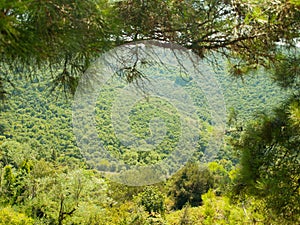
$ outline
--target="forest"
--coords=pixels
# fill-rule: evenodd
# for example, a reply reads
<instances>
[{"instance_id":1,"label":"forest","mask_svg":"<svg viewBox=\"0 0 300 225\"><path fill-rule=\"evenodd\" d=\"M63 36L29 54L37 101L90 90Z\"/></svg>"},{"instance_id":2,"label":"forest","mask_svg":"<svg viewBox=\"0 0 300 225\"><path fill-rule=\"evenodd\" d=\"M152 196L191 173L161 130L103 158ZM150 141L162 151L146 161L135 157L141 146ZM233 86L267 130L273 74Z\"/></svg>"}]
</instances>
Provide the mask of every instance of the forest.
<instances>
[{"instance_id":1,"label":"forest","mask_svg":"<svg viewBox=\"0 0 300 225\"><path fill-rule=\"evenodd\" d=\"M289 225L300 224L300 53L299 49L300 25L300 0L261 1L257 0L99 0L0 0L0 225L80 225L213 225L218 224ZM149 95L156 84L167 93L164 97ZM143 57L148 42L154 44L160 50ZM169 53L176 68L165 64ZM115 69L114 60L121 62L119 68ZM110 57L111 61L102 63L105 56ZM219 115L223 116L220 123L216 119ZM201 75L194 77L188 71Z\"/></svg>"}]
</instances>

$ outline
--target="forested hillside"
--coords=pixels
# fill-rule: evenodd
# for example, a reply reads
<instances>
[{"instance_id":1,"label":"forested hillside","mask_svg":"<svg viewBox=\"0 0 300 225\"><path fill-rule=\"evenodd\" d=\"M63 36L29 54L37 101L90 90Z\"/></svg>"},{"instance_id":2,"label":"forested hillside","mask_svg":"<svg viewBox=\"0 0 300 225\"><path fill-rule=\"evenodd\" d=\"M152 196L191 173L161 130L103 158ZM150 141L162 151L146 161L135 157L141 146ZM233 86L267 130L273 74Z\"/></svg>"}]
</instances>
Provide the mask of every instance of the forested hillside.
<instances>
[{"instance_id":1,"label":"forested hillside","mask_svg":"<svg viewBox=\"0 0 300 225\"><path fill-rule=\"evenodd\" d=\"M261 1L255 0L89 0L80 1L66 0L1 0L0 8L0 225L155 225L213 225L218 224L289 225L300 224L300 56L299 52L300 24L300 0ZM156 81L169 99L150 95L151 81ZM144 98L132 103L130 98L135 90ZM163 82L162 77L168 79L169 84ZM189 156L189 149L196 150ZM226 105L226 116L222 113ZM216 75L217 83L211 75ZM209 79L202 78L209 74Z\"/></svg>"},{"instance_id":2,"label":"forested hillside","mask_svg":"<svg viewBox=\"0 0 300 225\"><path fill-rule=\"evenodd\" d=\"M13 217L12 210L8 205L26 213L28 217L34 218L35 223L54 223L65 220L61 213L66 213L66 221L72 221L77 224L91 220L91 224L108 224L107 220L117 220L114 215L106 215L111 209L120 210L124 208L124 213L134 207L146 204L146 208L143 217L138 211L129 217L133 220L141 216L140 221L159 220L167 222L188 220L186 214L190 211L206 221L206 207L214 207L210 204L221 204L218 208L230 202L224 197L220 197L220 193L224 192L230 182L230 175L234 170L236 162L236 156L226 147L218 153L217 161L209 164L200 163L201 169L197 171L205 143L200 144L191 165L164 184L159 184L160 189L128 188L122 185L114 184L108 180L101 178L101 174L88 169L92 167L98 168L110 166L109 162L103 161L100 165L92 165L86 164L85 160L76 144L72 124L72 100L59 92L51 89L50 85L45 78L47 74L38 76L32 80L22 78L18 79L14 86L9 87L10 97L1 105L1 153L2 179L1 194L2 204L6 205L5 212ZM152 164L161 160L171 152L176 142L179 123L175 112L158 111L165 103L158 99L149 102L145 101L138 104L131 110L130 121L133 125L132 129L145 140L148 130L147 125L153 116L159 117L166 121L170 136L156 148L150 151L132 151L120 143L115 135L110 116L114 99L115 91L107 86L100 94L96 108L99 137L103 142L104 146L126 163L132 165ZM274 87L268 74L262 72L255 74L243 81L229 76L224 69L216 73L222 89L228 109L228 120L230 112L236 112L235 118L240 125L245 121L254 117L257 112L266 113L265 109L272 108L286 99L287 94L278 88ZM191 85L180 75L171 75L175 78L174 83L185 86L195 103L202 117L210 117L202 91ZM185 203L189 202L192 207L202 204L202 198L208 200L197 212ZM242 208L227 205L234 210L240 210L240 215L232 220L242 220ZM148 217L146 211L157 213L164 218ZM155 201L162 201L161 197L154 199L158 194L163 195L166 201L157 206ZM128 220L129 215L124 214L124 218L118 218L118 222L113 222L110 224L119 224L121 220ZM102 194L92 201L88 200L90 195L95 196L100 190ZM143 203L138 200L143 195L147 198L152 198ZM172 208L180 209L186 207L183 211L178 211L173 215ZM205 136L209 136L208 129L201 138L205 142ZM216 192L212 191L202 197L200 196L212 188ZM207 120L202 120L206 127L210 126ZM84 216L84 210L88 210L88 214L91 218ZM196 187L192 187L190 182L195 182ZM60 192L70 193L63 196ZM187 173L183 179L181 173ZM118 168L110 168L113 172ZM76 193L84 191L80 196ZM188 193L182 192L183 187ZM24 221L31 220L24 217Z\"/></svg>"},{"instance_id":3,"label":"forested hillside","mask_svg":"<svg viewBox=\"0 0 300 225\"><path fill-rule=\"evenodd\" d=\"M14 87L10 86L8 90L11 94L7 100L1 105L1 129L2 141L14 143L15 145L22 144L25 152L24 144L27 145L27 150L32 151L35 157L39 159L56 160L59 162L72 163L78 163L82 162L82 157L76 143L72 129L72 100L57 91L52 91L51 86L44 77L48 75L40 75L32 81L20 78L16 83ZM271 109L285 100L287 96L287 93L272 85L272 81L267 73L263 72L259 72L243 80L238 80L229 76L225 69L216 74L223 93L228 113L233 110L237 114L236 119L241 124L245 121L253 119L257 113L268 113ZM100 93L97 109L97 117L98 131L104 144L116 154L121 153L130 158L122 148L115 135L110 116L116 90L112 90L109 86ZM178 130L179 123L177 119L170 117L176 112L171 112L167 115L164 115L164 111L157 113L155 106L158 108L163 103L158 99L150 103L142 102L136 106L136 109L132 109L131 116L131 123L136 125L131 129L136 130L136 135L142 135L143 140L147 135L147 125L150 119L155 115L165 120L171 120L166 122L170 127L170 135L174 136ZM187 89L199 111L199 116L204 117L203 122L207 120L209 116L209 110L203 92L197 87L192 86L185 82L185 79L179 75L174 75L174 83L182 81ZM151 157L158 159L163 158L163 154L167 154L172 150L172 145L161 147L166 153L159 151L147 154L159 154ZM169 139L176 142L175 137ZM141 162L145 159L140 159Z\"/></svg>"}]
</instances>

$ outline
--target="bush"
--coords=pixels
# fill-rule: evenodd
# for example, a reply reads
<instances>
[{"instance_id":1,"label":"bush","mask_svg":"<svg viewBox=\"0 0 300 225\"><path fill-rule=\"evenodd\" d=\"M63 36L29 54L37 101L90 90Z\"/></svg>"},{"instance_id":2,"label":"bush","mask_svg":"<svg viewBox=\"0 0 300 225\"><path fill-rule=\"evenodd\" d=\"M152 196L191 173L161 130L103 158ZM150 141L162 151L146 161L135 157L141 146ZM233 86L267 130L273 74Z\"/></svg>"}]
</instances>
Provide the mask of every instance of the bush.
<instances>
[{"instance_id":1,"label":"bush","mask_svg":"<svg viewBox=\"0 0 300 225\"><path fill-rule=\"evenodd\" d=\"M28 217L24 214L23 213L19 213L15 211L11 208L9 207L4 208L0 209L0 225L30 225L34 224L34 223L33 219Z\"/></svg>"}]
</instances>

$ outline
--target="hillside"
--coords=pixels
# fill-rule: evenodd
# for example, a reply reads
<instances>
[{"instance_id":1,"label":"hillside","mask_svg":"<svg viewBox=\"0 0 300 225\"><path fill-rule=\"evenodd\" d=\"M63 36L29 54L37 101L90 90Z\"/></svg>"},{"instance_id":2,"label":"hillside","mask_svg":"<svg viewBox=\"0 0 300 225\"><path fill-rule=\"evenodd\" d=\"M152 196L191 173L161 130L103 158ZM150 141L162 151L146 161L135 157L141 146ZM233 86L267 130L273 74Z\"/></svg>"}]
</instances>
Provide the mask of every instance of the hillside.
<instances>
[{"instance_id":1,"label":"hillside","mask_svg":"<svg viewBox=\"0 0 300 225\"><path fill-rule=\"evenodd\" d=\"M18 80L16 87L9 87L11 94L7 102L3 102L1 110L0 134L2 137L2 142L12 142L21 143L34 151L38 158L44 158L49 160L54 158L60 162L69 163L81 161L82 157L76 143L72 128L72 101L66 100L65 96L58 91L50 92L51 87L42 76L34 79L30 82L22 79ZM150 132L148 125L147 125L153 116L160 118L166 122L168 136L160 144L155 151L128 152L126 147L120 142L114 134L114 128L111 123L110 111L113 104L113 100L117 92L107 85L102 91L98 99L96 112L97 116L97 129L103 143L107 149L118 157L122 156L130 164L154 162L163 158L171 152L178 139L178 119L174 110L174 106L169 106L157 111L156 108L164 107L161 104L170 104L160 99L153 98L150 102L145 100L137 104L130 112L130 121L134 134L138 135L140 140L149 138ZM262 112L272 108L284 100L286 95L280 89L273 85L267 74L262 72L246 77L244 81L232 78L223 71L218 70L216 74L223 93L227 110L234 108L238 115L238 119L240 122L252 120L256 112ZM207 103L201 91L181 77L177 76L173 83L181 85L192 98L198 110L198 114L205 126L209 126L209 119L210 115L207 107ZM146 148L147 143L143 143Z\"/></svg>"}]
</instances>

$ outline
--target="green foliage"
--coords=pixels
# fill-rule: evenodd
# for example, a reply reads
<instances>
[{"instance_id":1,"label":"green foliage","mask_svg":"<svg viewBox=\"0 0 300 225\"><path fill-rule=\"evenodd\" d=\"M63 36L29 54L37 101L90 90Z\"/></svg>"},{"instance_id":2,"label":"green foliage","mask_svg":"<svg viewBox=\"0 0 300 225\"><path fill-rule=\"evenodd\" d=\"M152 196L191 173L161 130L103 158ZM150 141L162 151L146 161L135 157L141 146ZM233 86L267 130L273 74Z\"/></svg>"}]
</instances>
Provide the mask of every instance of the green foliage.
<instances>
[{"instance_id":1,"label":"green foliage","mask_svg":"<svg viewBox=\"0 0 300 225\"><path fill-rule=\"evenodd\" d=\"M299 129L300 127L300 107L299 103L295 102L294 102L292 103L291 103L288 110L289 118L291 125L292 126L296 128L297 129Z\"/></svg>"},{"instance_id":2,"label":"green foliage","mask_svg":"<svg viewBox=\"0 0 300 225\"><path fill-rule=\"evenodd\" d=\"M262 115L259 119L250 123L242 137L236 148L242 152L240 174L235 182L236 182L235 190L238 195L249 194L265 201L266 207L277 215L278 219L286 220L286 223L298 223L300 211L299 204L299 162L300 130L291 123L290 118L290 114L288 110L289 105L299 105L298 99L293 99L283 106L276 110L273 116Z\"/></svg>"},{"instance_id":3,"label":"green foliage","mask_svg":"<svg viewBox=\"0 0 300 225\"><path fill-rule=\"evenodd\" d=\"M287 1L281 0L275 2L271 5L266 2L253 0L249 1L239 0L235 1L211 0L201 1L189 0L185 1L173 0L160 1L156 0L147 1L133 0L115 2L103 0L98 1L90 0L83 1L59 0L48 1L13 0L0 2L1 19L0 26L1 35L0 46L3 57L1 58L0 97L7 96L8 92L3 87L7 83L14 83L15 79L10 79L7 75L7 71L18 71L18 75L33 74L32 69L52 69L54 77L47 80L52 81L56 87L62 86L67 91L74 92L79 77L98 54L114 46L134 41L155 39L161 41L177 43L193 51L202 58L217 51L231 61L232 73L239 77L244 73L257 69L261 65L268 68L277 61L281 51L277 43L280 41L291 46L295 45L295 40L299 35L298 31L300 26L299 15L299 5L296 0Z\"/></svg>"},{"instance_id":4,"label":"green foliage","mask_svg":"<svg viewBox=\"0 0 300 225\"><path fill-rule=\"evenodd\" d=\"M103 225L106 224L112 225L116 224L125 225L130 225L132 224L137 225L141 224L150 225L149 220L148 222L149 216L149 214L143 208L136 205L131 202L126 202L128 203L123 204L116 208L112 208L106 211L105 218Z\"/></svg>"},{"instance_id":5,"label":"green foliage","mask_svg":"<svg viewBox=\"0 0 300 225\"><path fill-rule=\"evenodd\" d=\"M17 82L15 88L10 87L9 91L13 93L5 105L2 105L2 111L0 115L0 134L4 136L2 160L10 160L4 163L14 163L10 161L17 160L17 164L21 162L23 152L29 160L42 158L64 164L71 164L75 165L84 161L78 147L77 147L72 129L71 110L71 102L61 99L58 92L54 92L51 96L47 96L51 88L47 84L46 75L40 74L39 79L35 79L31 82L21 79ZM180 136L177 112L166 102L156 99L152 99L148 102L144 100L137 103L129 113L131 130L143 139L151 137L151 129L148 124L153 117L162 119L166 125L166 134L162 141L156 147L142 140L136 146L144 146L145 151L138 151L128 148L120 142L119 137L116 137L114 127L111 122L111 109L117 92L108 86L102 90L98 100L96 111L97 130L103 144L111 154L130 165L136 165L153 164L162 160L172 152ZM223 70L218 70L217 76L224 93L226 104L236 109L239 121L243 121L252 118L251 114L256 111L260 111L266 106L271 107L277 104L285 97L278 88L274 88L265 73L261 72L256 77L246 79L244 83L230 79ZM195 160L201 159L211 134L210 115L203 93L190 81L183 87L191 97L197 107L197 112L201 121L201 139L195 156ZM90 165L101 170L117 171L123 169L103 159L100 165ZM161 67L161 71L178 83L179 75ZM220 152L219 159L226 158L231 158L228 147ZM163 131L159 127L152 131L159 133ZM158 106L160 110L154 110L153 105ZM221 101L216 98L216 102ZM90 133L86 133L87 138Z\"/></svg>"},{"instance_id":6,"label":"green foliage","mask_svg":"<svg viewBox=\"0 0 300 225\"><path fill-rule=\"evenodd\" d=\"M228 171L223 167L222 163L226 163L226 160L222 160L224 161L216 162L212 162L208 163L208 168L211 174L212 174L213 184L213 188L218 195L224 194L227 190L228 187L227 187L230 182L230 180L229 171ZM230 169L231 171L232 167L231 167L227 169Z\"/></svg>"},{"instance_id":7,"label":"green foliage","mask_svg":"<svg viewBox=\"0 0 300 225\"><path fill-rule=\"evenodd\" d=\"M1 18L0 28L1 32L0 48L2 53L6 56L1 58L1 63L7 63L11 66L21 68L25 65L29 65L29 70L42 66L48 63L55 71L60 65L59 74L56 80L61 76L72 78L77 73L83 72L87 68L89 60L94 53L102 51L106 48L109 42L108 37L113 30L109 23L110 19L110 6L104 1L95 1L91 0L74 2L69 0L39 1L32 1L28 0L22 1L13 0L0 2Z\"/></svg>"},{"instance_id":8,"label":"green foliage","mask_svg":"<svg viewBox=\"0 0 300 225\"><path fill-rule=\"evenodd\" d=\"M0 225L32 225L34 224L34 220L33 219L28 217L23 213L19 213L14 210L10 207L0 208Z\"/></svg>"},{"instance_id":9,"label":"green foliage","mask_svg":"<svg viewBox=\"0 0 300 225\"><path fill-rule=\"evenodd\" d=\"M213 190L209 190L207 193L202 195L203 201L202 206L196 207L185 206L182 210L175 211L170 213L166 215L167 224L172 225L182 224L183 225L213 225L218 224L227 225L231 225L256 224L261 225L266 224L270 224L267 217L262 214L256 213L255 210L256 204L259 204L259 202L250 202L246 205L231 204L228 198L223 196L223 197L216 196Z\"/></svg>"},{"instance_id":10,"label":"green foliage","mask_svg":"<svg viewBox=\"0 0 300 225\"><path fill-rule=\"evenodd\" d=\"M39 224L65 224L65 222L76 224L88 224L88 221L92 221L94 217L99 216L105 207L111 203L111 199L107 195L107 183L95 173L91 171L80 169L70 171L65 167L55 167L52 163L43 160L31 162L25 160L17 169L9 165L5 166L2 170L1 189L1 202L17 206L28 215L34 218Z\"/></svg>"},{"instance_id":11,"label":"green foliage","mask_svg":"<svg viewBox=\"0 0 300 225\"><path fill-rule=\"evenodd\" d=\"M211 189L207 194L203 195L203 199L204 203L201 208L202 214L203 212L204 219L202 224L210 225L219 224L228 224L232 225L237 224L244 224L248 223L253 224L258 224L262 225L265 224L264 220L264 216L255 212L255 210L251 210L252 205L250 202L247 206L243 205L231 205L228 198L224 197L218 198ZM248 214L247 210L251 211Z\"/></svg>"},{"instance_id":12,"label":"green foliage","mask_svg":"<svg viewBox=\"0 0 300 225\"><path fill-rule=\"evenodd\" d=\"M49 97L49 87L41 74L40 80L36 79L31 82L21 78L17 83L15 87L10 89L13 94L10 99L6 104L2 105L0 117L0 126L3 127L1 134L5 137L0 146L1 152L0 159L4 165L11 164L17 167L24 160L38 160L42 158L51 161L51 160L63 164L75 164L79 165L82 157L76 145L74 135L72 131L71 110L71 103L54 95L59 93L54 91Z\"/></svg>"},{"instance_id":13,"label":"green foliage","mask_svg":"<svg viewBox=\"0 0 300 225\"><path fill-rule=\"evenodd\" d=\"M2 165L6 165L10 164L17 168L22 166L23 162L27 160L32 160L36 158L35 154L36 154L30 147L27 143L22 143L22 144L16 141L10 140L8 138L8 140L4 142L0 145L1 157L0 159L2 163Z\"/></svg>"},{"instance_id":14,"label":"green foliage","mask_svg":"<svg viewBox=\"0 0 300 225\"><path fill-rule=\"evenodd\" d=\"M3 168L3 182L1 182L2 184L2 188L1 194L8 203L12 197L13 198L15 194L14 191L15 175L13 174L12 167L9 165L8 165Z\"/></svg>"},{"instance_id":15,"label":"green foliage","mask_svg":"<svg viewBox=\"0 0 300 225\"><path fill-rule=\"evenodd\" d=\"M292 224L299 223L300 206L299 191L299 162L300 131L299 128L299 77L298 49L290 49L286 55L275 65L273 78L277 84L288 91L292 96L282 104L274 109L273 113L258 115L257 119L249 123L245 131L241 135L239 141L235 142L235 149L241 153L241 167L235 181L233 192L242 200L247 199L247 195L254 196L264 202L263 209L265 213L273 215L271 218L279 223Z\"/></svg>"},{"instance_id":16,"label":"green foliage","mask_svg":"<svg viewBox=\"0 0 300 225\"><path fill-rule=\"evenodd\" d=\"M202 199L201 195L207 192L213 185L213 180L212 175L207 167L201 166L197 163L188 163L187 165L173 176L170 186L170 193L174 199L174 209L180 209L184 207L184 205L189 204L192 206L198 206L202 204Z\"/></svg>"},{"instance_id":17,"label":"green foliage","mask_svg":"<svg viewBox=\"0 0 300 225\"><path fill-rule=\"evenodd\" d=\"M299 65L300 61L299 55L299 51L297 48L296 50L289 52L287 56L278 63L276 65L274 69L273 78L276 82L277 84L283 88L291 90L295 94L299 94L300 78L300 69Z\"/></svg>"},{"instance_id":18,"label":"green foliage","mask_svg":"<svg viewBox=\"0 0 300 225\"><path fill-rule=\"evenodd\" d=\"M165 197L163 193L159 191L157 187L148 186L143 192L138 195L138 201L139 205L143 206L147 212L151 215L151 214L155 215L157 213L164 215L165 209L165 205L164 200L165 202Z\"/></svg>"},{"instance_id":19,"label":"green foliage","mask_svg":"<svg viewBox=\"0 0 300 225\"><path fill-rule=\"evenodd\" d=\"M12 185L6 187L3 179L1 196L3 202L20 206L29 215L41 224L54 223L58 222L80 224L150 224L165 223L164 219L157 212L154 216L149 216L148 210L138 206L129 206L133 200L133 196L141 192L143 188L131 188L122 186L112 185L109 192L104 191L98 194L95 189L79 185L75 178L82 176L72 174L69 170L83 166L82 157L75 143L75 139L71 129L71 110L70 103L54 96L47 97L49 87L41 74L40 80L35 80L31 83L20 79L16 89L11 88L13 94L7 104L2 106L0 127L1 135L1 161L3 166L11 164L11 172L13 179ZM155 113L147 101L141 102L135 106L130 115L131 128L142 137L146 137L150 129L146 126L153 116L160 116L167 122L170 140L172 134L174 143L164 144L156 151L140 152L128 151L117 142L111 129L109 121L109 110L113 101L113 91L108 89L102 94L96 109L99 114L98 121L101 125L98 131L110 151L122 158L133 165L155 163L170 153L178 135L178 127L176 116L172 117L166 112L167 104L164 105L162 110ZM223 195L227 189L229 172L237 162L233 160L231 149L227 143L218 154L218 161L210 164L205 168L196 166L179 172L170 183L170 196L166 200L171 204L174 200L174 207L181 208L189 202L192 206L203 205L202 194L206 193L210 187L216 189L217 195ZM245 80L245 83L228 78L224 72L219 71L218 75L227 103L236 109L233 127L252 117L250 116L253 111L258 111L266 105L271 107L281 101L284 97L279 88L274 88L263 72L259 75ZM199 107L199 115L204 121L201 141L195 161L201 158L201 154L205 149L206 141L212 131L209 121L209 114L202 92L194 87L190 82L184 82L184 87ZM297 115L298 105L294 103L288 107L288 119L296 128L299 121ZM74 193L82 188L85 192L80 199L76 198ZM98 204L90 199L96 199L95 194L106 204ZM118 219L115 215L119 212L121 207L124 215ZM186 222L193 218L187 214L191 209L187 209ZM106 195L112 196L113 202L108 196L106 200ZM86 175L92 179L93 175ZM174 82L180 83L177 78ZM111 166L108 161L106 166ZM112 210L109 204L113 204ZM162 105L159 101L155 103ZM239 93L238 98L235 93ZM132 213L128 212L132 208ZM169 214L166 210L165 215Z\"/></svg>"},{"instance_id":20,"label":"green foliage","mask_svg":"<svg viewBox=\"0 0 300 225\"><path fill-rule=\"evenodd\" d=\"M179 130L180 119L178 114L170 104L158 98L143 99L135 104L129 112L120 112L116 120L120 117L129 116L131 135L122 131L122 127L125 124L119 123L112 124L111 115L117 113L112 111L113 104L116 97L117 90L112 90L111 87L107 87L102 90L98 99L96 110L97 128L102 144L108 149L111 154L130 165L137 165L154 164L169 155L176 146L180 135ZM158 118L165 123L165 135L163 129L159 127L149 127L149 124L153 118ZM153 137L159 140L157 146L152 141ZM131 140L132 136L133 136L141 140L135 141ZM127 146L121 142L130 143L130 146ZM116 131L119 131L117 136L115 135ZM158 137L160 133L162 137ZM138 149L134 147L138 145Z\"/></svg>"},{"instance_id":21,"label":"green foliage","mask_svg":"<svg viewBox=\"0 0 300 225\"><path fill-rule=\"evenodd\" d=\"M299 224L299 135L300 114L299 89L299 62L298 51L293 48L299 39L300 11L298 0L268 2L253 0L240 0L234 1L212 0L203 1L155 0L149 1L131 0L110 4L105 0L98 1L90 0L82 1L60 0L45 1L17 0L8 0L0 2L0 99L7 99L9 104L1 104L0 127L1 198L3 204L12 205L34 218L37 224L167 224L166 220L158 215L165 213L170 224L276 224ZM141 192L139 188L116 187L109 194L107 183L97 173L84 169L85 165L71 130L71 104L47 94L56 87L61 87L67 92L74 93L79 77L99 54L114 46L129 42L150 39L177 43L220 66L216 68L227 106L232 107L229 118L228 140L235 145L235 155L227 142L216 157L217 161L203 167L191 162L169 181L170 189L169 203L173 197L175 209L180 209L187 204L183 210L167 212L162 200L165 195L159 190L150 188L139 194L140 202L135 204L131 197ZM113 90L108 91L97 105L98 121L98 132L107 148L116 157L131 165L153 164L165 158L174 148L180 136L177 117L160 110L157 115L168 123L167 136L154 151L130 151L120 143L114 135L109 119ZM194 100L199 117L203 119L201 137L193 162L203 158L209 136L213 133L210 115L203 93L192 85L193 81L183 82L176 78L173 83L183 86ZM132 131L142 138L150 137L151 129L147 125L155 114L146 100L134 106L130 115ZM0 210L0 224L32 224L34 220L7 207ZM282 91L267 80L265 71L260 70L249 79L244 79L244 75L261 67L274 69L273 79L288 92ZM229 177L234 179L234 190L241 204L230 205L228 199L223 196L229 182ZM90 165L115 172L122 169L104 159L99 165ZM225 72L225 68L216 51L228 59L228 69L231 74L242 79L234 82ZM294 96L274 112L269 109L278 104L290 94ZM237 156L242 156L239 169L232 168L237 162ZM253 122L244 127L243 122L255 118ZM148 143L141 141L144 150L149 149ZM264 115L251 114L258 111L265 111ZM127 76L127 82L135 82L132 78ZM142 77L138 70L134 72L138 77ZM18 77L31 78L29 82ZM207 191L212 187L217 192ZM162 101L155 101L160 105L164 105ZM154 212L155 216L148 215Z\"/></svg>"},{"instance_id":22,"label":"green foliage","mask_svg":"<svg viewBox=\"0 0 300 225\"><path fill-rule=\"evenodd\" d=\"M62 224L66 221L86 221L94 216L98 215L97 210L99 211L103 210L106 205L110 203L110 200L106 194L107 187L104 181L90 171L79 170L69 171L56 171L56 174L49 176L42 177L38 179L32 179L27 192L27 206L33 217L49 223L51 222L57 221L58 224ZM83 217L86 211L86 208L92 209L87 218Z\"/></svg>"}]
</instances>

